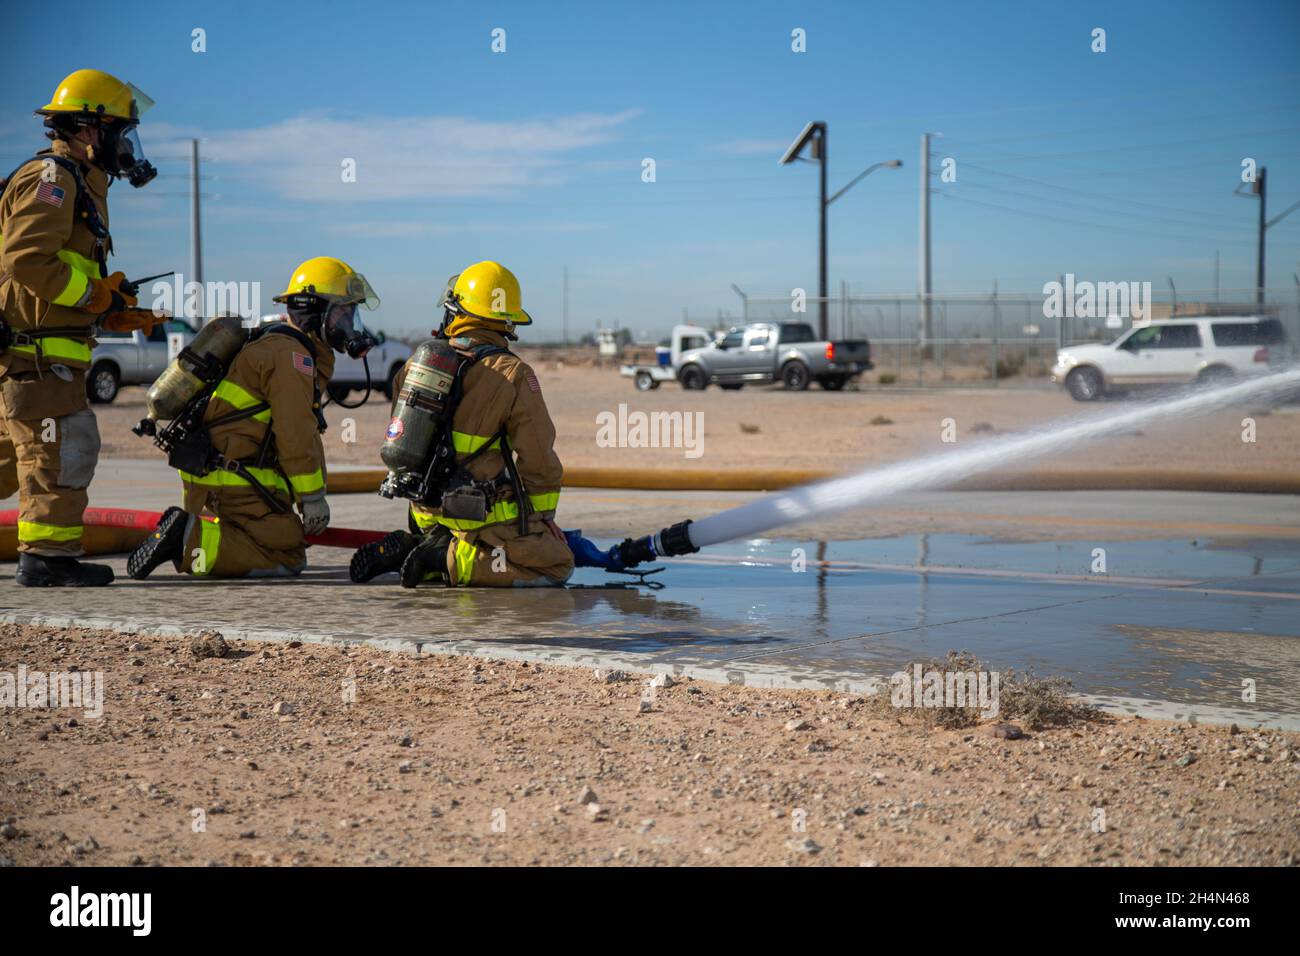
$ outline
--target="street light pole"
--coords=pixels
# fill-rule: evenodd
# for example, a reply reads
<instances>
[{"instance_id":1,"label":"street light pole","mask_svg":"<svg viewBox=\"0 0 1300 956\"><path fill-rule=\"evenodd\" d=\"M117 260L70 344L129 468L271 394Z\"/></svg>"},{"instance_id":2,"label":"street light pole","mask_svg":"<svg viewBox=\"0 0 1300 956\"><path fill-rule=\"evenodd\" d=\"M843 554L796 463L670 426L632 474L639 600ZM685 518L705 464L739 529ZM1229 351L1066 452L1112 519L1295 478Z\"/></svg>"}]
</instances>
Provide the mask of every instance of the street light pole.
<instances>
[{"instance_id":1,"label":"street light pole","mask_svg":"<svg viewBox=\"0 0 1300 956\"><path fill-rule=\"evenodd\" d=\"M835 194L828 197L827 190L828 167L827 124L821 120L809 123L779 161L779 165L788 165L797 160L807 161L800 155L806 145L811 144L810 154L820 163L819 178L819 337L824 340L828 338L828 316L829 302L828 279L828 207L860 180L876 169L883 167L897 168L903 164L899 159L871 165Z\"/></svg>"},{"instance_id":2,"label":"street light pole","mask_svg":"<svg viewBox=\"0 0 1300 956\"><path fill-rule=\"evenodd\" d=\"M827 153L827 125L821 122L819 136L814 148L820 163L820 204L819 273L819 340L828 339L828 271L827 254L828 238L827 234L828 218L827 183L828 158Z\"/></svg>"},{"instance_id":3,"label":"street light pole","mask_svg":"<svg viewBox=\"0 0 1300 956\"><path fill-rule=\"evenodd\" d=\"M190 224L191 240L191 272L190 281L197 283L199 288L203 288L200 205L200 174L199 141L196 137L190 140L190 167L191 179L190 188L191 210ZM198 325L204 318L202 314L204 296L200 295L194 318Z\"/></svg>"}]
</instances>

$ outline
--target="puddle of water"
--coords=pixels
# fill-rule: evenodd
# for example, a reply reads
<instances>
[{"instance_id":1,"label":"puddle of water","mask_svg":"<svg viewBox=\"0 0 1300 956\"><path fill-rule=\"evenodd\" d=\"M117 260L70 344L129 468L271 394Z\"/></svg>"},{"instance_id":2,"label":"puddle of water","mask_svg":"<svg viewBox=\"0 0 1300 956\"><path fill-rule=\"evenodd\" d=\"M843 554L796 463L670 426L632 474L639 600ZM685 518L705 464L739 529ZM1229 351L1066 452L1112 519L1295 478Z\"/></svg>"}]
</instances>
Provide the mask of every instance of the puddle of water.
<instances>
[{"instance_id":1,"label":"puddle of water","mask_svg":"<svg viewBox=\"0 0 1300 956\"><path fill-rule=\"evenodd\" d=\"M1268 688L1272 709L1295 710L1300 693L1300 545L1293 541L1077 541L1021 543L954 535L928 535L829 543L755 539L694 558L667 562L667 589L657 594L583 591L565 632L552 638L565 647L643 652L651 662L762 664L887 675L913 659L942 656L950 649L969 650L996 668L1012 667L1068 677L1080 692L1239 707L1243 678ZM1090 573L1096 548L1105 549L1108 575ZM599 583L607 579L598 572L583 571L575 583ZM806 571L791 570L802 550Z\"/></svg>"}]
</instances>

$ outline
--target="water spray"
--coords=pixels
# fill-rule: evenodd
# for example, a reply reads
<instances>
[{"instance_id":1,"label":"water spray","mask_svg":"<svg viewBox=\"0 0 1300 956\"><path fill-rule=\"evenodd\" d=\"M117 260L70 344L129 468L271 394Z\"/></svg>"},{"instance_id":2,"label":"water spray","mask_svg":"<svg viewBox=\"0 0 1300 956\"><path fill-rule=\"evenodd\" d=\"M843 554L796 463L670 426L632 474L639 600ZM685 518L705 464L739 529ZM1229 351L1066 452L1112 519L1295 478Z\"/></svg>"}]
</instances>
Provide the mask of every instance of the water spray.
<instances>
[{"instance_id":1,"label":"water spray","mask_svg":"<svg viewBox=\"0 0 1300 956\"><path fill-rule=\"evenodd\" d=\"M1294 368L1228 385L1197 389L1190 393L1105 414L1043 425L1028 433L991 439L968 449L941 453L890 465L874 467L844 477L782 491L696 521L683 521L639 539L628 539L610 551L627 567L660 558L693 553L703 547L751 536L798 521L821 517L906 492L944 486L972 475L993 470L1007 460L1021 461L1037 458L1080 441L1131 428L1153 417L1164 418L1206 413L1246 401L1273 400L1300 388L1300 368Z\"/></svg>"}]
</instances>

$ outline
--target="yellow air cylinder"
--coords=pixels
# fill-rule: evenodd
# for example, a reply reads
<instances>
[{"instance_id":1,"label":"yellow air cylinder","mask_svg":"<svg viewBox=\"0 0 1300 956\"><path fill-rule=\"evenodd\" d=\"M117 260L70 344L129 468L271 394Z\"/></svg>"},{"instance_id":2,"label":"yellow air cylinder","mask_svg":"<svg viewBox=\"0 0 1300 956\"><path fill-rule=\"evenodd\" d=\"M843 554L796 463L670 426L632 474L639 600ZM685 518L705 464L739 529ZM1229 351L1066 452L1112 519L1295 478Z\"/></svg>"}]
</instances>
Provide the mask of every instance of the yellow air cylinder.
<instances>
[{"instance_id":1,"label":"yellow air cylinder","mask_svg":"<svg viewBox=\"0 0 1300 956\"><path fill-rule=\"evenodd\" d=\"M206 323L186 350L171 362L150 387L146 399L148 418L153 421L169 421L177 417L185 407L206 385L201 374L222 374L248 339L249 333L238 316L226 315L211 319Z\"/></svg>"}]
</instances>

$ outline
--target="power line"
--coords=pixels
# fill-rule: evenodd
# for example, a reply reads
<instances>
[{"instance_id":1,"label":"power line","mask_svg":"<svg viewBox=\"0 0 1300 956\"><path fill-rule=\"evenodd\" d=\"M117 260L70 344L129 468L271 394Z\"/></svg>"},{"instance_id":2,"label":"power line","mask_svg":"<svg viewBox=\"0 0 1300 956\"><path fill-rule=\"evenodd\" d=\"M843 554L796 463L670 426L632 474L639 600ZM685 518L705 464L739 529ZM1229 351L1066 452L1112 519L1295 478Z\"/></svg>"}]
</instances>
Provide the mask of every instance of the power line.
<instances>
[{"instance_id":1,"label":"power line","mask_svg":"<svg viewBox=\"0 0 1300 956\"><path fill-rule=\"evenodd\" d=\"M1138 150L1165 149L1183 146L1192 146L1210 142L1240 139L1244 137L1295 133L1300 132L1300 127L1285 127L1272 129L1240 132L1211 137L1199 137L1195 139L1169 142L1138 144L1125 143L1122 148L1124 153ZM995 153L988 157L980 157L977 152L976 158L990 158L1013 162L1036 162L1052 159L1063 159L1081 156L1106 155L1115 155L1118 147L1105 147L1100 149L1074 151L1059 153L1022 154L1010 153L1000 155Z\"/></svg>"},{"instance_id":2,"label":"power line","mask_svg":"<svg viewBox=\"0 0 1300 956\"><path fill-rule=\"evenodd\" d=\"M941 192L940 195L944 198L1020 215L1038 220L1083 227L1101 229L1113 233L1118 232L1181 241L1200 241L1186 235L1176 236L1135 229L1130 227L1084 221L1049 215L1036 211L1023 210ZM1232 238L1222 238L1208 241L1237 244L1254 244L1254 240L1247 238L1236 239Z\"/></svg>"},{"instance_id":3,"label":"power line","mask_svg":"<svg viewBox=\"0 0 1300 956\"><path fill-rule=\"evenodd\" d=\"M997 170L964 160L961 165L965 168L973 168L979 171L1041 187L1053 189L1085 197L1113 203L1137 206L1162 211L1178 213L1189 213L1193 215L1201 215L1203 211L1166 206L1076 189L1058 184Z\"/></svg>"},{"instance_id":4,"label":"power line","mask_svg":"<svg viewBox=\"0 0 1300 956\"><path fill-rule=\"evenodd\" d=\"M1177 226L1191 226L1197 228L1225 228L1231 230L1240 230L1250 228L1242 225L1212 223L1204 220L1196 221L1151 215L1147 213L1128 213L1110 210L1095 210L1107 216L1119 216L1127 218L1135 218ZM1012 190L985 184L966 182L962 188L972 188L1000 193L1023 199L1081 209L1085 211L1094 211L1094 206L1051 197L1035 196Z\"/></svg>"}]
</instances>

